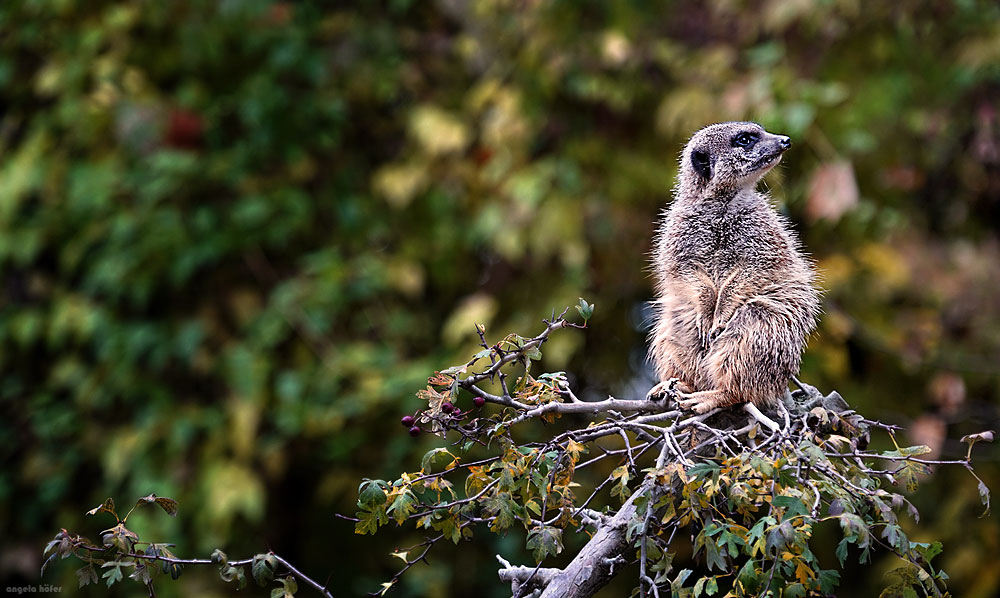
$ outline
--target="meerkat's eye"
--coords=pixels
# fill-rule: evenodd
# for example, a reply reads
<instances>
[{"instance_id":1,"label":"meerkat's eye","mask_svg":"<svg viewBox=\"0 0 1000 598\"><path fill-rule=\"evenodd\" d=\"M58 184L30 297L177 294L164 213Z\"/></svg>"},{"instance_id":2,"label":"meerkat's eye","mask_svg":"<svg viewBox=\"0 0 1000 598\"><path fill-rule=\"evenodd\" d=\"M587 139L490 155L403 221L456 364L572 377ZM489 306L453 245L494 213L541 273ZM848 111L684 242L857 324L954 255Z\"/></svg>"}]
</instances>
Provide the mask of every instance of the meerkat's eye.
<instances>
[{"instance_id":1,"label":"meerkat's eye","mask_svg":"<svg viewBox=\"0 0 1000 598\"><path fill-rule=\"evenodd\" d=\"M732 144L734 147L751 148L759 139L759 134L748 132L744 132L735 136L732 140Z\"/></svg>"}]
</instances>

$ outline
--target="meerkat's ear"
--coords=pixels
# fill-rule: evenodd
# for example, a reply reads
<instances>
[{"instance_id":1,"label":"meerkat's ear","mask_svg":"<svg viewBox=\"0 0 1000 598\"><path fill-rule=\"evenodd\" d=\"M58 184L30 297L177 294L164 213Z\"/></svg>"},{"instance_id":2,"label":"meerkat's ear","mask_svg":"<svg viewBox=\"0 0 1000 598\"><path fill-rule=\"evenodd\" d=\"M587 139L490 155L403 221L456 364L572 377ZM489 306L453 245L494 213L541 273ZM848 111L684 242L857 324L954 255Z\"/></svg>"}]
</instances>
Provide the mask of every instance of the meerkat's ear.
<instances>
[{"instance_id":1,"label":"meerkat's ear","mask_svg":"<svg viewBox=\"0 0 1000 598\"><path fill-rule=\"evenodd\" d=\"M711 166L709 154L705 151L698 149L694 149L691 154L691 164L697 174L705 180L707 181L711 179Z\"/></svg>"}]
</instances>

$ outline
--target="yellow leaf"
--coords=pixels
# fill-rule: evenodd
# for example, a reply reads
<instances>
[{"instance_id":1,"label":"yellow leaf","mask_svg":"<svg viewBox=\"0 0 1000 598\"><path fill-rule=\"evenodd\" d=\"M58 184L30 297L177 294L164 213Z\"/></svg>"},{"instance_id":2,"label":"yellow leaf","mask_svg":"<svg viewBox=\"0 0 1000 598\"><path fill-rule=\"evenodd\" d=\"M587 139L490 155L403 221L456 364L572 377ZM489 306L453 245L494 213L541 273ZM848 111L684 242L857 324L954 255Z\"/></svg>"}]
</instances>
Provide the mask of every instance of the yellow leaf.
<instances>
[{"instance_id":1,"label":"yellow leaf","mask_svg":"<svg viewBox=\"0 0 1000 598\"><path fill-rule=\"evenodd\" d=\"M395 208L402 208L409 204L415 195L423 191L427 183L427 165L416 163L409 163L405 164L389 164L376 171L372 178L372 186L374 191L385 198L390 205Z\"/></svg>"},{"instance_id":2,"label":"yellow leaf","mask_svg":"<svg viewBox=\"0 0 1000 598\"><path fill-rule=\"evenodd\" d=\"M399 558L405 562L408 562L408 551L400 551L402 552L397 552L391 553L391 556Z\"/></svg>"},{"instance_id":3,"label":"yellow leaf","mask_svg":"<svg viewBox=\"0 0 1000 598\"><path fill-rule=\"evenodd\" d=\"M808 582L814 577L814 573L803 561L799 561L796 568L795 573L796 578L804 585L808 585Z\"/></svg>"},{"instance_id":4,"label":"yellow leaf","mask_svg":"<svg viewBox=\"0 0 1000 598\"><path fill-rule=\"evenodd\" d=\"M586 451L586 447L572 439L569 439L567 442L566 450L574 464L579 460L581 454Z\"/></svg>"},{"instance_id":5,"label":"yellow leaf","mask_svg":"<svg viewBox=\"0 0 1000 598\"><path fill-rule=\"evenodd\" d=\"M664 513L661 519L661 523L664 524L668 523L676 514L675 508L673 503L674 502L670 501L666 503L666 508L664 509Z\"/></svg>"},{"instance_id":6,"label":"yellow leaf","mask_svg":"<svg viewBox=\"0 0 1000 598\"><path fill-rule=\"evenodd\" d=\"M469 134L467 126L455 116L435 106L427 105L416 108L413 112L410 121L410 132L428 154L437 155L444 154L463 150L469 142Z\"/></svg>"},{"instance_id":7,"label":"yellow leaf","mask_svg":"<svg viewBox=\"0 0 1000 598\"><path fill-rule=\"evenodd\" d=\"M29 196L32 191L44 181L41 158L45 155L49 145L47 136L40 134L34 134L22 144L15 155L6 155L3 166L0 170L0 220L5 220L11 218L19 208L23 200Z\"/></svg>"}]
</instances>

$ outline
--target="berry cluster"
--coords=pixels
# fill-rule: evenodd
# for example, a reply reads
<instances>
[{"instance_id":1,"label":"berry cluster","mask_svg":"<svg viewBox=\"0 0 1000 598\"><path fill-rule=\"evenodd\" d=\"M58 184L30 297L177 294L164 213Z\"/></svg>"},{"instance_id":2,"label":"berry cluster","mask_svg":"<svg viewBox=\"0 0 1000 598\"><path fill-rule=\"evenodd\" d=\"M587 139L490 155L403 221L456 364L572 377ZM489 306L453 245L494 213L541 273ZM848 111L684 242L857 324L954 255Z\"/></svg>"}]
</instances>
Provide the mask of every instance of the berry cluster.
<instances>
[{"instance_id":1,"label":"berry cluster","mask_svg":"<svg viewBox=\"0 0 1000 598\"><path fill-rule=\"evenodd\" d=\"M449 416L450 421L455 423L459 422L471 412L463 411L452 403L447 401L441 404L440 408L443 413ZM402 417L400 422L403 427L407 428L410 436L415 437L419 436L422 431L421 427L416 424L421 413L419 411L413 415L407 415ZM487 401L482 397L477 396L473 398L473 404L476 409L482 408Z\"/></svg>"}]
</instances>

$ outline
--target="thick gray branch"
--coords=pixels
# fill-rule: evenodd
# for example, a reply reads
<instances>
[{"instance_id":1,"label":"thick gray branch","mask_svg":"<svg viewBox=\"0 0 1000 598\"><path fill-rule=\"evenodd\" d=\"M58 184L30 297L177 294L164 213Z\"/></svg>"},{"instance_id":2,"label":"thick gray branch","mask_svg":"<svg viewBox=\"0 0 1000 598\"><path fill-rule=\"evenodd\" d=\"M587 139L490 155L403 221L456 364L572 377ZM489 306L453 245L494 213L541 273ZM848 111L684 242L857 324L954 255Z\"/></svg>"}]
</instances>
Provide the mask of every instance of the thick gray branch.
<instances>
[{"instance_id":1,"label":"thick gray branch","mask_svg":"<svg viewBox=\"0 0 1000 598\"><path fill-rule=\"evenodd\" d=\"M655 491L655 478L649 478L639 487L613 517L609 518L566 568L553 577L546 586L540 597L545 598L580 598L593 596L599 589L606 585L616 573L615 565L620 562L622 554L627 551L626 533L629 522L636 517L635 501L640 496L651 491Z\"/></svg>"}]
</instances>

